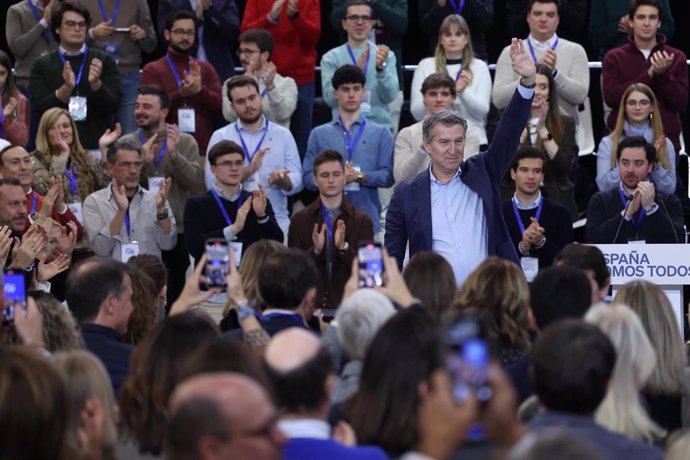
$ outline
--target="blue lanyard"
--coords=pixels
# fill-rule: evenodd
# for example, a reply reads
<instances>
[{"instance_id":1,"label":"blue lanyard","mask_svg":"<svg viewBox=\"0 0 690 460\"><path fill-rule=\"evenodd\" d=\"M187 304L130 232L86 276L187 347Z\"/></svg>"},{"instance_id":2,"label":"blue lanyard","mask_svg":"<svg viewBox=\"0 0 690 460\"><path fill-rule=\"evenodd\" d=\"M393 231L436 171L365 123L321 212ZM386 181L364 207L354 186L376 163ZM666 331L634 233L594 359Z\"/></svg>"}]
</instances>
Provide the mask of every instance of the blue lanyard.
<instances>
[{"instance_id":1,"label":"blue lanyard","mask_svg":"<svg viewBox=\"0 0 690 460\"><path fill-rule=\"evenodd\" d=\"M131 227L129 211L129 206L128 208L125 215L125 226L127 234L129 239L131 239Z\"/></svg>"},{"instance_id":2,"label":"blue lanyard","mask_svg":"<svg viewBox=\"0 0 690 460\"><path fill-rule=\"evenodd\" d=\"M516 203L516 200L513 196L512 204L517 223L520 230L520 235L524 234L525 230L525 226L524 225ZM539 205L538 205L535 217L536 220L539 221L543 208L544 199L542 198Z\"/></svg>"},{"instance_id":3,"label":"blue lanyard","mask_svg":"<svg viewBox=\"0 0 690 460\"><path fill-rule=\"evenodd\" d=\"M460 67L455 77L455 82L457 82L458 81L460 76L463 69L463 63L461 59L460 66ZM453 77L452 76L449 71L449 76Z\"/></svg>"},{"instance_id":4,"label":"blue lanyard","mask_svg":"<svg viewBox=\"0 0 690 460\"><path fill-rule=\"evenodd\" d=\"M166 60L169 67L175 79L178 88L180 88L182 84L182 81L178 72L170 57L169 53L166 53ZM189 62L193 61L192 60L191 56L189 56Z\"/></svg>"},{"instance_id":5,"label":"blue lanyard","mask_svg":"<svg viewBox=\"0 0 690 460\"><path fill-rule=\"evenodd\" d=\"M121 0L116 0L114 7L112 16L110 20L106 11L102 0L98 0L98 2L104 21L109 22L112 27L114 27L116 23L119 12L120 4Z\"/></svg>"},{"instance_id":6,"label":"blue lanyard","mask_svg":"<svg viewBox=\"0 0 690 460\"><path fill-rule=\"evenodd\" d=\"M159 166L167 150L167 135L164 140L160 151L156 158L154 160L154 164L157 168ZM146 143L146 140L142 133L140 129L136 131L142 145Z\"/></svg>"},{"instance_id":7,"label":"blue lanyard","mask_svg":"<svg viewBox=\"0 0 690 460\"><path fill-rule=\"evenodd\" d=\"M250 154L249 150L242 136L238 126L239 121L235 123L235 129L240 139L243 148L246 154L250 163L253 157L259 150L262 144L266 137L268 130L268 119L269 118L265 117L264 132L259 142L256 146L253 152Z\"/></svg>"},{"instance_id":8,"label":"blue lanyard","mask_svg":"<svg viewBox=\"0 0 690 460\"><path fill-rule=\"evenodd\" d=\"M350 47L349 43L346 43L346 48L351 58L352 62L354 66L358 66L357 60L354 55L352 48ZM365 52L367 53L367 57L365 62L364 67L362 71L366 78L366 76L369 64L369 59L370 47L368 44Z\"/></svg>"},{"instance_id":9,"label":"blue lanyard","mask_svg":"<svg viewBox=\"0 0 690 460\"><path fill-rule=\"evenodd\" d=\"M533 59L535 63L539 61L538 60L536 56L535 51L530 39L528 38L527 40L529 49ZM555 41L551 47L551 50L555 51L556 48L559 41L559 40L558 36Z\"/></svg>"},{"instance_id":10,"label":"blue lanyard","mask_svg":"<svg viewBox=\"0 0 690 460\"><path fill-rule=\"evenodd\" d=\"M323 203L320 204L320 205L322 213L324 217L324 220L327 226L328 236L329 240L332 238L333 234L333 223L330 217L330 215L327 208L325 207Z\"/></svg>"},{"instance_id":11,"label":"blue lanyard","mask_svg":"<svg viewBox=\"0 0 690 460\"><path fill-rule=\"evenodd\" d=\"M76 195L77 191L77 174L76 176L77 171L76 164L72 164L71 173L69 168L65 168L65 174L69 182L70 186L71 195Z\"/></svg>"},{"instance_id":12,"label":"blue lanyard","mask_svg":"<svg viewBox=\"0 0 690 460\"><path fill-rule=\"evenodd\" d=\"M35 213L37 209L37 203L36 192L33 192L32 190L32 206L29 215L31 215Z\"/></svg>"},{"instance_id":13,"label":"blue lanyard","mask_svg":"<svg viewBox=\"0 0 690 460\"><path fill-rule=\"evenodd\" d=\"M264 320L274 318L284 317L293 319L301 325L304 325L304 321L302 317L299 315L295 313L296 314L277 312L273 312L275 313L270 313L262 315L261 319Z\"/></svg>"},{"instance_id":14,"label":"blue lanyard","mask_svg":"<svg viewBox=\"0 0 690 460\"><path fill-rule=\"evenodd\" d=\"M39 14L36 7L33 2L35 1L33 0L27 0L28 3L32 11L34 17L37 22L40 22L42 18ZM52 40L52 32L50 29L50 24L48 27L43 33L44 38L50 43Z\"/></svg>"},{"instance_id":15,"label":"blue lanyard","mask_svg":"<svg viewBox=\"0 0 690 460\"><path fill-rule=\"evenodd\" d=\"M459 15L462 11L464 7L465 0L460 0L458 4L453 0L448 0L451 5L454 12Z\"/></svg>"},{"instance_id":16,"label":"blue lanyard","mask_svg":"<svg viewBox=\"0 0 690 460\"><path fill-rule=\"evenodd\" d=\"M348 129L346 129L343 121L340 115L338 115L339 124L340 123L346 137L346 146L348 154L348 162L351 162L353 154L354 149L363 133L366 125L366 119L362 119L360 126L353 140Z\"/></svg>"},{"instance_id":17,"label":"blue lanyard","mask_svg":"<svg viewBox=\"0 0 690 460\"><path fill-rule=\"evenodd\" d=\"M211 193L215 200L228 226L232 225L232 221L229 216L226 209L216 191L212 188ZM243 204L243 196L241 190L239 197L237 201L238 203L237 207L238 211Z\"/></svg>"},{"instance_id":18,"label":"blue lanyard","mask_svg":"<svg viewBox=\"0 0 690 460\"><path fill-rule=\"evenodd\" d=\"M631 221L635 229L639 230L642 221L646 214L646 213L643 207L639 212L639 216L636 220L633 215ZM625 209L627 206L629 200L624 193L619 185L618 189L621 200Z\"/></svg>"},{"instance_id":19,"label":"blue lanyard","mask_svg":"<svg viewBox=\"0 0 690 460\"><path fill-rule=\"evenodd\" d=\"M75 86L77 89L77 94L78 92L78 87L80 83L87 58L88 48L85 47L84 52L84 54L82 60L75 82ZM63 65L66 63L66 59L62 52L61 53L59 49L58 51L58 55L62 61Z\"/></svg>"},{"instance_id":20,"label":"blue lanyard","mask_svg":"<svg viewBox=\"0 0 690 460\"><path fill-rule=\"evenodd\" d=\"M264 98L267 94L267 90L265 87L261 93L261 98Z\"/></svg>"}]
</instances>

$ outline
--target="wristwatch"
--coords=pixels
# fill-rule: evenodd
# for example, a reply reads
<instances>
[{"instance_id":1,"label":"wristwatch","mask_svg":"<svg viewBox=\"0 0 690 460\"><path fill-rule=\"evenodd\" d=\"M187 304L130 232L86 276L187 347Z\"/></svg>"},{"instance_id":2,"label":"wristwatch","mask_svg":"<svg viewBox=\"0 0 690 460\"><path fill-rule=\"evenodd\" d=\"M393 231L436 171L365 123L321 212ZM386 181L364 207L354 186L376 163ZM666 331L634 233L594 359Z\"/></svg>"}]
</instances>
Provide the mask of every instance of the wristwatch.
<instances>
[{"instance_id":1,"label":"wristwatch","mask_svg":"<svg viewBox=\"0 0 690 460\"><path fill-rule=\"evenodd\" d=\"M169 212L168 214L167 208L164 212L156 214L156 219L159 220L163 220L169 217Z\"/></svg>"},{"instance_id":2,"label":"wristwatch","mask_svg":"<svg viewBox=\"0 0 690 460\"><path fill-rule=\"evenodd\" d=\"M364 174L360 171L358 171L356 177L356 182L361 183L365 182L364 181Z\"/></svg>"},{"instance_id":3,"label":"wristwatch","mask_svg":"<svg viewBox=\"0 0 690 460\"><path fill-rule=\"evenodd\" d=\"M346 241L342 247L337 249L340 251L347 251L349 248L349 243Z\"/></svg>"}]
</instances>

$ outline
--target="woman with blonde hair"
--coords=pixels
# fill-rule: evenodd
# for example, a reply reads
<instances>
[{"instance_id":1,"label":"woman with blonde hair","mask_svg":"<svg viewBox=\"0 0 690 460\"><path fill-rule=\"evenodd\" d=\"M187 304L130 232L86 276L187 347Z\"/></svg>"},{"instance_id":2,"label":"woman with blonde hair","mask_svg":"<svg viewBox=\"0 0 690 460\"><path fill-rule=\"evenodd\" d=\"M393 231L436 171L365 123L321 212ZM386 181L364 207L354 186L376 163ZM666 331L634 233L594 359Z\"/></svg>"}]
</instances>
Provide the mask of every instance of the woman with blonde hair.
<instances>
[{"instance_id":1,"label":"woman with blonde hair","mask_svg":"<svg viewBox=\"0 0 690 460\"><path fill-rule=\"evenodd\" d=\"M422 84L427 77L434 73L448 74L455 80L457 96L451 108L458 111L467 122L468 128L473 130L479 138L481 150L485 150L488 144L486 129L486 120L490 107L492 81L487 64L483 61L474 57L471 41L470 30L464 18L456 13L446 17L441 24L435 56L422 59L415 70L411 88L410 111L416 120L422 120L427 112L421 91Z\"/></svg>"},{"instance_id":2,"label":"woman with blonde hair","mask_svg":"<svg viewBox=\"0 0 690 460\"><path fill-rule=\"evenodd\" d=\"M667 433L651 419L642 404L639 394L652 373L657 361L654 349L640 320L630 307L620 304L597 304L590 308L585 317L585 321L595 325L608 336L616 350L616 362L607 394L595 413L595 419L597 423L612 431L620 433L633 439L642 440L652 443L662 439Z\"/></svg>"},{"instance_id":3,"label":"woman with blonde hair","mask_svg":"<svg viewBox=\"0 0 690 460\"><path fill-rule=\"evenodd\" d=\"M690 394L690 374L681 334L669 299L657 285L643 280L637 280L626 284L618 290L614 298L614 303L622 303L630 306L639 317L657 355L657 363L645 385L642 392L651 417L659 424L670 432L690 423Z\"/></svg>"},{"instance_id":4,"label":"woman with blonde hair","mask_svg":"<svg viewBox=\"0 0 690 460\"><path fill-rule=\"evenodd\" d=\"M597 153L597 171L596 182L600 191L607 191L619 186L620 180L617 153L618 144L624 138L636 136L643 136L647 142L655 146L657 161L650 175L650 180L654 183L657 190L665 194L674 194L676 187L676 153L672 143L664 134L661 116L656 97L652 89L643 83L633 83L626 89L621 99L616 124L612 132L601 140Z\"/></svg>"},{"instance_id":5,"label":"woman with blonde hair","mask_svg":"<svg viewBox=\"0 0 690 460\"><path fill-rule=\"evenodd\" d=\"M68 111L61 108L52 108L45 111L40 120L36 137L36 150L32 153L33 183L32 188L44 196L50 188L52 179L62 178L65 203L82 203L87 196L109 184L110 179L102 163L95 158L84 149L80 141L76 125Z\"/></svg>"},{"instance_id":6,"label":"woman with blonde hair","mask_svg":"<svg viewBox=\"0 0 690 460\"><path fill-rule=\"evenodd\" d=\"M52 361L67 382L68 403L70 408L70 417L66 420L60 420L68 427L66 443L74 451L79 451L81 442L77 433L79 429L83 429L81 414L86 405L87 401L94 399L98 400L102 409L103 417L101 432L101 443L102 449L98 458L105 460L115 459L115 448L117 440L116 419L116 405L109 376L105 368L99 359L91 353L83 350L72 350L58 353L52 357Z\"/></svg>"}]
</instances>

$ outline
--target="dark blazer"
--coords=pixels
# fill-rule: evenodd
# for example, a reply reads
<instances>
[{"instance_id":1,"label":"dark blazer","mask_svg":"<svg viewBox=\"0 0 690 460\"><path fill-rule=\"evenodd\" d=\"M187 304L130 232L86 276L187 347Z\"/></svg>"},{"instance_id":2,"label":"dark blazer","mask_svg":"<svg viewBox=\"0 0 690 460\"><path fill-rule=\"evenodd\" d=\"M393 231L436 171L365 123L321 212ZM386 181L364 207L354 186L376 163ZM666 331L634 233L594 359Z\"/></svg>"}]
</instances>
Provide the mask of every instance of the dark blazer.
<instances>
[{"instance_id":1,"label":"dark blazer","mask_svg":"<svg viewBox=\"0 0 690 460\"><path fill-rule=\"evenodd\" d=\"M109 374L113 387L114 393L117 399L121 386L129 372L129 365L130 357L134 349L133 346L123 341L121 337L115 330L95 324L80 324L82 336L86 349L98 357L101 361Z\"/></svg>"},{"instance_id":2,"label":"dark blazer","mask_svg":"<svg viewBox=\"0 0 690 460\"><path fill-rule=\"evenodd\" d=\"M519 142L521 132L526 124L531 105L531 99L525 99L516 91L511 101L503 113L491 144L488 150L464 161L461 166L463 183L478 195L482 199L488 230L488 247L489 255L496 255L518 263L518 256L505 225L501 208L500 191L502 178L509 167ZM410 257L420 251L432 251L432 233L430 175L427 169L413 179L400 183L396 188L387 213L386 222L385 244L390 255L396 258L401 268L408 240Z\"/></svg>"},{"instance_id":3,"label":"dark blazer","mask_svg":"<svg viewBox=\"0 0 690 460\"><path fill-rule=\"evenodd\" d=\"M224 238L223 230L227 225L223 215L210 191L206 193L189 198L184 209L184 218L185 238L188 250L197 263L205 251L204 244L207 238ZM267 223L259 224L252 208L248 213L243 230L237 236L237 241L243 243L242 253L254 242L264 239L271 239L282 242L283 234L276 221L269 201L267 199L266 214L269 218ZM233 202L220 198L230 218L234 223L237 213L237 201ZM250 192L242 191L243 201L249 200L251 196Z\"/></svg>"},{"instance_id":4,"label":"dark blazer","mask_svg":"<svg viewBox=\"0 0 690 460\"><path fill-rule=\"evenodd\" d=\"M646 215L642 220L639 230L634 229L633 221L639 217L639 210L630 221L624 221L621 226L621 213L624 206L619 194L619 186L609 191L596 193L590 200L587 212L586 238L589 243L611 244L616 243L626 243L630 240L644 240L648 243L685 243L683 213L679 199L674 195L664 195L657 191L655 201L659 206L658 210L651 215ZM616 238L616 233L620 224L620 231Z\"/></svg>"},{"instance_id":5,"label":"dark blazer","mask_svg":"<svg viewBox=\"0 0 690 460\"><path fill-rule=\"evenodd\" d=\"M548 411L536 416L528 425L529 431L537 431L541 429L556 428L562 429L569 433L573 434L595 446L611 460L629 459L642 460L662 460L663 452L657 447L635 440L630 439L621 434L610 431L596 423L592 417Z\"/></svg>"},{"instance_id":6,"label":"dark blazer","mask_svg":"<svg viewBox=\"0 0 690 460\"><path fill-rule=\"evenodd\" d=\"M323 459L338 460L384 460L389 458L384 451L377 447L373 446L363 446L349 447L332 440L304 438L290 438L283 447L283 458L286 460L319 460Z\"/></svg>"},{"instance_id":7,"label":"dark blazer","mask_svg":"<svg viewBox=\"0 0 690 460\"><path fill-rule=\"evenodd\" d=\"M236 45L237 39L240 33L240 20L238 8L235 0L214 0L211 7L205 11L202 22L197 21L197 29L203 25L203 37L197 36L195 43L198 48L199 39L203 44L208 60L212 64L219 76L222 82L234 74L234 62L232 50ZM160 0L158 7L158 29L164 42L163 32L167 19L171 13L179 11L187 11L194 13L189 0Z\"/></svg>"},{"instance_id":8,"label":"dark blazer","mask_svg":"<svg viewBox=\"0 0 690 460\"><path fill-rule=\"evenodd\" d=\"M356 254L358 243L364 240L373 240L373 224L367 214L361 211L345 200L342 203L339 217L335 220L341 220L346 224L345 239L349 246L347 251L337 251L334 246L332 238L319 256L313 251L312 233L315 223L320 229L324 222L324 218L320 208L321 202L319 197L307 207L292 216L288 233L288 247L303 249L311 255L317 266L319 274L319 283L317 288L318 298L318 304L320 308L337 308L341 301L344 286L350 276L352 261ZM332 270L329 277L328 270L328 254L333 254L332 261ZM333 222L335 232L336 222Z\"/></svg>"}]
</instances>

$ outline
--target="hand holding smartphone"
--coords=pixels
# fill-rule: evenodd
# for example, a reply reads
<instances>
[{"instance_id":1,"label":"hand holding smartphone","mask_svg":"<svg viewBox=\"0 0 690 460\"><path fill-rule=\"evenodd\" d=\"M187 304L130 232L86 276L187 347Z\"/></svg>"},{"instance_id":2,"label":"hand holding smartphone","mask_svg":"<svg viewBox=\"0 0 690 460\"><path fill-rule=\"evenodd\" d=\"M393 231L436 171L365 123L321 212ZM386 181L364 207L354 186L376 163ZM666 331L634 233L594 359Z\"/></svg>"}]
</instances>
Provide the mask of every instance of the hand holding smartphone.
<instances>
[{"instance_id":1,"label":"hand holding smartphone","mask_svg":"<svg viewBox=\"0 0 690 460\"><path fill-rule=\"evenodd\" d=\"M229 273L229 266L230 260L228 243L225 239L217 238L211 238L205 241L205 251L207 260L205 270L208 288L217 287L226 290L226 277Z\"/></svg>"},{"instance_id":2,"label":"hand holding smartphone","mask_svg":"<svg viewBox=\"0 0 690 460\"><path fill-rule=\"evenodd\" d=\"M26 292L24 275L20 273L16 273L11 270L6 270L4 276L4 282L3 286L5 302L9 304L3 311L3 325L10 325L14 323L14 319L18 306L26 313Z\"/></svg>"}]
</instances>

